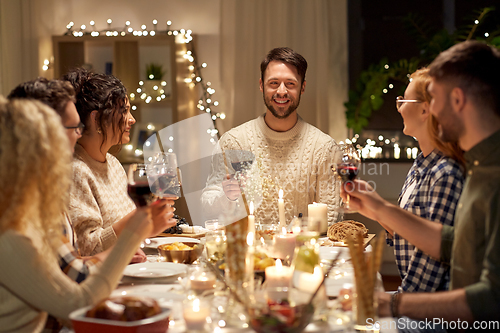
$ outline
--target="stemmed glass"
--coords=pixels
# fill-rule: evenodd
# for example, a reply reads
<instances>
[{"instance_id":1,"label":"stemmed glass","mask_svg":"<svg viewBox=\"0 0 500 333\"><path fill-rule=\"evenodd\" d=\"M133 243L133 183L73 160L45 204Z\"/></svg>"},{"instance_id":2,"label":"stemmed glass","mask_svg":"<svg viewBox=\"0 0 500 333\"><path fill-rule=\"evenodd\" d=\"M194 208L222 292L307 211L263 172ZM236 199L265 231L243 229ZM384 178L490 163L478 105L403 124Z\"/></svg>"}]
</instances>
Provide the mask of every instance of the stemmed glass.
<instances>
[{"instance_id":1,"label":"stemmed glass","mask_svg":"<svg viewBox=\"0 0 500 333\"><path fill-rule=\"evenodd\" d=\"M342 183L344 187L346 183L351 182L356 178L358 174L361 161L360 155L357 149L351 144L343 144L338 146L334 153L333 158L333 162L332 169L336 175ZM343 207L339 207L339 212L349 213L353 213L349 206L350 197L347 193L347 197Z\"/></svg>"},{"instance_id":2,"label":"stemmed glass","mask_svg":"<svg viewBox=\"0 0 500 333\"><path fill-rule=\"evenodd\" d=\"M177 198L181 196L181 184L177 164L176 155L173 153L160 153L155 155L150 163L146 164L133 163L129 167L127 175L127 179L128 183L127 187L128 193L131 198L138 207L148 206L162 198ZM146 244L150 243L150 239L144 239ZM145 246L143 242L141 249Z\"/></svg>"},{"instance_id":3,"label":"stemmed glass","mask_svg":"<svg viewBox=\"0 0 500 333\"><path fill-rule=\"evenodd\" d=\"M129 166L127 175L128 179L128 185L127 187L129 195L136 205L136 206L140 207L147 206L159 199L158 196L151 192L147 175L147 166L144 164L134 163Z\"/></svg>"}]
</instances>

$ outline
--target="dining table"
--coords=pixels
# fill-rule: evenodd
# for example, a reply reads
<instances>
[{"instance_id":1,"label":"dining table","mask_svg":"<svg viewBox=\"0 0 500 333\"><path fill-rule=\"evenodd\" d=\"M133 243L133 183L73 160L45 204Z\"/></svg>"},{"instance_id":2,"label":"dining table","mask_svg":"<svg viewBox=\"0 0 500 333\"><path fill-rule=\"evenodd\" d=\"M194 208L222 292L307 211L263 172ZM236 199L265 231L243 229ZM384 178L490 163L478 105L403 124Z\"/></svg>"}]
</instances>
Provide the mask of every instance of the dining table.
<instances>
[{"instance_id":1,"label":"dining table","mask_svg":"<svg viewBox=\"0 0 500 333\"><path fill-rule=\"evenodd\" d=\"M188 291L186 284L188 270L197 264L190 265L165 262L165 259L158 254L156 247L160 244L187 241L181 234L176 237L153 238L151 243L146 245L144 250L147 255L147 263L131 264L126 267L118 287L113 291L111 296L129 295L134 296L146 296L154 298L161 307L167 307L171 309L168 333L183 333L188 332L183 315L183 302ZM354 273L351 263L348 248L339 246L319 246L320 263L325 264L337 258L338 264L333 268L325 281L325 287L327 299L326 309L321 318L316 318L307 326L303 332L315 333L342 332L354 331L351 311L343 311L339 304L338 296L342 289L352 288L354 283ZM214 320L216 321L213 332L228 333L238 332L245 333L256 332L249 327L245 320L239 320L233 312L232 319L224 317L225 313L220 313ZM381 318L377 321L384 327L390 327L379 331L386 333L398 332L391 323L394 319L390 318ZM365 252L373 251L371 245L367 244ZM62 333L72 333L72 329L64 328ZM217 300L211 299L212 307L217 306ZM341 254L337 257L340 250Z\"/></svg>"}]
</instances>

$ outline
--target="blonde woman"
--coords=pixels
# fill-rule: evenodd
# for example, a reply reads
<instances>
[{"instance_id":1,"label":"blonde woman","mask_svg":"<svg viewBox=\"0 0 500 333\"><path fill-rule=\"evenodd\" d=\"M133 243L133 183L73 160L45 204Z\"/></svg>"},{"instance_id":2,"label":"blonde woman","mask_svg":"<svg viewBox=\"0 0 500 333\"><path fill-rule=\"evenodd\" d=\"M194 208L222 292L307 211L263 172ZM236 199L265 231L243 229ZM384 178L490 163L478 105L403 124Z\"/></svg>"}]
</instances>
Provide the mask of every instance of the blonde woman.
<instances>
[{"instance_id":1,"label":"blonde woman","mask_svg":"<svg viewBox=\"0 0 500 333\"><path fill-rule=\"evenodd\" d=\"M73 281L60 270L57 259L57 249L62 245L62 212L65 207L71 174L69 141L58 115L49 107L37 101L15 100L8 102L0 95L0 184L0 289L0 331L17 332L41 332L48 314L66 321L70 312L81 307L94 304L108 296L116 286L125 267L130 261L142 239L152 231L153 226L146 210L138 210L128 220L108 257L99 268L79 284Z\"/></svg>"},{"instance_id":2,"label":"blonde woman","mask_svg":"<svg viewBox=\"0 0 500 333\"><path fill-rule=\"evenodd\" d=\"M427 69L423 68L412 74L410 80L403 97L398 97L396 101L397 109L403 118L405 134L416 138L422 152L416 159L409 172L399 198L399 205L414 214L445 225L453 225L455 211L461 194L464 178L463 172L464 162L463 151L459 148L457 143L446 143L441 141L438 136L439 128L434 116L430 114L429 109L431 98L427 90L431 80ZM389 245L393 246L397 265L403 282L397 290L407 292L430 292L448 289L449 281L449 266L425 254L389 228L387 228Z\"/></svg>"},{"instance_id":3,"label":"blonde woman","mask_svg":"<svg viewBox=\"0 0 500 333\"><path fill-rule=\"evenodd\" d=\"M66 74L63 78L72 84L76 93L76 107L82 123L86 126L75 148L75 152L73 161L74 181L71 188L69 214L77 235L78 246L83 256L89 256L103 251L111 247L120 233L127 218L137 208L127 193L127 181L124 169L120 163L109 151L113 146L130 142L130 132L135 120L130 111L130 105L125 88L122 82L114 76L94 73L78 68ZM155 236L162 231L175 225L177 221L173 218L174 200L159 200L151 206L153 218L157 226L150 236Z\"/></svg>"}]
</instances>

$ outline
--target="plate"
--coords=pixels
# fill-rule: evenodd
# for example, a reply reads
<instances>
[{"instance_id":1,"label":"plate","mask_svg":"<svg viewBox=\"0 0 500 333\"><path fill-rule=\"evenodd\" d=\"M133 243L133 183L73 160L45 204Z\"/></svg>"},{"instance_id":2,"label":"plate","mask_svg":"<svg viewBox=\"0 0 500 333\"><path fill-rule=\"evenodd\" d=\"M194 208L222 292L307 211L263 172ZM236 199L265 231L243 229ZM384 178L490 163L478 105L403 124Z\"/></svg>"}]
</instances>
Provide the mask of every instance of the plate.
<instances>
[{"instance_id":1,"label":"plate","mask_svg":"<svg viewBox=\"0 0 500 333\"><path fill-rule=\"evenodd\" d=\"M200 241L201 240L191 238L189 237L178 237L172 236L174 237L160 237L150 238L151 243L149 244L144 244L145 249L146 248L152 248L157 249L158 246L164 244L169 244L177 242L192 242L199 243Z\"/></svg>"},{"instance_id":2,"label":"plate","mask_svg":"<svg viewBox=\"0 0 500 333\"><path fill-rule=\"evenodd\" d=\"M348 260L350 257L349 249L345 248L337 247L331 247L321 246L320 248L319 246L319 251L320 259L323 260L331 260L335 259L339 252L339 251L343 251L342 252L339 258L340 259Z\"/></svg>"},{"instance_id":3,"label":"plate","mask_svg":"<svg viewBox=\"0 0 500 333\"><path fill-rule=\"evenodd\" d=\"M131 296L144 296L153 298L161 303L169 302L174 300L181 301L185 298L185 295L179 293L175 293L176 290L182 289L182 286L178 284L174 285L162 284L143 284L145 285L122 286L119 287L112 292L111 296L122 296L126 295Z\"/></svg>"},{"instance_id":4,"label":"plate","mask_svg":"<svg viewBox=\"0 0 500 333\"><path fill-rule=\"evenodd\" d=\"M123 275L126 276L136 278L161 278L175 276L186 272L187 268L186 265L166 262L144 262L146 263L141 263L129 265L124 269Z\"/></svg>"}]
</instances>

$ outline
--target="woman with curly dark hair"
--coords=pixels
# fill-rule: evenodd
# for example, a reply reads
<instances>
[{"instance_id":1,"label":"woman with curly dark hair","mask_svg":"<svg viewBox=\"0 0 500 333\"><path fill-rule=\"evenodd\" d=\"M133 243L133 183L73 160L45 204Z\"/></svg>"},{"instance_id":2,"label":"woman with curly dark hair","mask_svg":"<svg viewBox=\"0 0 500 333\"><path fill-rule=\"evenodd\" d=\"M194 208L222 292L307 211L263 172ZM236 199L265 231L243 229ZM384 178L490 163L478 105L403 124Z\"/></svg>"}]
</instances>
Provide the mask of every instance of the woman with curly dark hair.
<instances>
[{"instance_id":1,"label":"woman with curly dark hair","mask_svg":"<svg viewBox=\"0 0 500 333\"><path fill-rule=\"evenodd\" d=\"M119 161L108 152L112 146L130 142L130 130L135 121L130 111L130 105L125 87L119 79L111 75L107 75L90 72L80 67L66 74L63 78L72 84L76 93L76 107L85 128L76 146L73 163L74 181L71 189L69 213L77 235L78 246L83 255L92 255L105 250L113 245L125 222L136 207L127 193L127 181L125 172ZM157 202L151 206L154 221L162 220L164 223L154 223L159 227L149 236L155 236L162 231L176 224L173 214L173 200L163 200ZM146 260L141 250L137 252L142 255L142 260Z\"/></svg>"}]
</instances>

